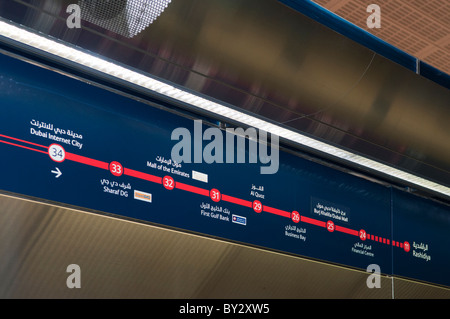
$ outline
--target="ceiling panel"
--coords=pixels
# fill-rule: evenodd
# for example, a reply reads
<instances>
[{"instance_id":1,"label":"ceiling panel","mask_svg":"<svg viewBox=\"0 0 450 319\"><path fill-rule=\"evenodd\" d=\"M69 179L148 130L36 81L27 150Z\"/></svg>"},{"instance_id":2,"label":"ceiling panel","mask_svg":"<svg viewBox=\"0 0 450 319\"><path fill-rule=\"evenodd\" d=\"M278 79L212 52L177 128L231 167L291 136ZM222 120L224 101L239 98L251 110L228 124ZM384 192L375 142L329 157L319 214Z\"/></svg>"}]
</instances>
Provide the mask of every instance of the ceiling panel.
<instances>
[{"instance_id":1,"label":"ceiling panel","mask_svg":"<svg viewBox=\"0 0 450 319\"><path fill-rule=\"evenodd\" d=\"M450 1L446 0L376 0L315 0L316 3L352 23L400 49L450 75ZM379 5L381 10L381 28L368 28L366 23L367 17L371 14L366 12L367 7L374 3Z\"/></svg>"}]
</instances>

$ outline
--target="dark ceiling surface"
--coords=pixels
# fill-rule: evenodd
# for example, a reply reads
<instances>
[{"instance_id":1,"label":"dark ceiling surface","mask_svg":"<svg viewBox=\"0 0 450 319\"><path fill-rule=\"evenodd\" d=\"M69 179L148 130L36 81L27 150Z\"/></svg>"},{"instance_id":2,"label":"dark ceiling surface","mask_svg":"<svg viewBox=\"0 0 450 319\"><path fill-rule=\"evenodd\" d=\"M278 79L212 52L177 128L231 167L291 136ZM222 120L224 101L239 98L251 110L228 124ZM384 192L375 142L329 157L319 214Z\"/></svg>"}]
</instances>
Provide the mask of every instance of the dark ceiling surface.
<instances>
[{"instance_id":1,"label":"dark ceiling surface","mask_svg":"<svg viewBox=\"0 0 450 319\"><path fill-rule=\"evenodd\" d=\"M181 0L173 0L155 22L136 36L128 38L83 20L80 29L66 27L67 7L73 1L33 0L3 0L0 4L0 16L141 71L238 107L299 131L445 185L450 187L450 93L448 89L418 75L327 28L275 0Z\"/></svg>"}]
</instances>

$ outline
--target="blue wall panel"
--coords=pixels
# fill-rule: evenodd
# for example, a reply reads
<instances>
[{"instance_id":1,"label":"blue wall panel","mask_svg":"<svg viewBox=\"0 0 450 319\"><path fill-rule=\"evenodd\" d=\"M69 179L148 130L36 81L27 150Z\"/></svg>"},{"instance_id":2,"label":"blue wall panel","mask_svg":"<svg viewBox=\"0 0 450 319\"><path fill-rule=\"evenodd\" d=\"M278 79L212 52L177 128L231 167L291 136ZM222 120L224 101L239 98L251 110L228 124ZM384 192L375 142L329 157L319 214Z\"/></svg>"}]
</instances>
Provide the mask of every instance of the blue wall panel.
<instances>
[{"instance_id":1,"label":"blue wall panel","mask_svg":"<svg viewBox=\"0 0 450 319\"><path fill-rule=\"evenodd\" d=\"M448 240L448 207L395 191L390 188L297 156L281 150L278 173L270 175L260 175L261 162L248 163L249 149L246 145L247 162L239 164L174 163L171 159L171 151L176 142L170 139L173 130L180 127L187 128L194 137L194 120L146 104L6 56L0 56L0 94L1 106L0 129L0 164L3 169L0 185L1 190L88 209L115 216L169 227L365 270L370 263L379 265L382 272L450 286L449 275L434 273L449 267ZM424 265L423 259L412 256L415 242L428 244L433 258ZM192 177L194 171L208 177L206 182ZM167 189L166 175L174 179L173 189ZM214 188L222 194L216 202L211 194ZM261 212L255 210L255 200L261 201ZM296 221L296 211L300 217Z\"/></svg>"}]
</instances>

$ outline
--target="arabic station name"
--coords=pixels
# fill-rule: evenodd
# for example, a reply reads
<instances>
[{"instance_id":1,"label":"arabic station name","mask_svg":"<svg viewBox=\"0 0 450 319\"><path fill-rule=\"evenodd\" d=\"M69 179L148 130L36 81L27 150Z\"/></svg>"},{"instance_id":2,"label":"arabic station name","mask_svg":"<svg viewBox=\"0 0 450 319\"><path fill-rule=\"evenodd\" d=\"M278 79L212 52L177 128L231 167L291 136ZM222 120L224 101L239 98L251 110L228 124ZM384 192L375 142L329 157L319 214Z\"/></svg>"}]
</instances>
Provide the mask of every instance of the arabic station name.
<instances>
[{"instance_id":1,"label":"arabic station name","mask_svg":"<svg viewBox=\"0 0 450 319\"><path fill-rule=\"evenodd\" d=\"M190 178L190 174L179 170L182 166L181 164L171 159L165 159L165 158L161 156L157 156L155 162L153 162L147 161L147 167L148 167L166 172L188 178Z\"/></svg>"},{"instance_id":2,"label":"arabic station name","mask_svg":"<svg viewBox=\"0 0 450 319\"><path fill-rule=\"evenodd\" d=\"M33 119L30 122L30 124L35 127L30 128L30 134L45 138L65 144L74 146L81 150L83 145L80 141L83 139L83 136L71 130L67 130L56 127L52 124L39 121Z\"/></svg>"},{"instance_id":3,"label":"arabic station name","mask_svg":"<svg viewBox=\"0 0 450 319\"><path fill-rule=\"evenodd\" d=\"M103 187L104 192L124 197L128 197L129 193L128 194L128 190L131 190L131 186L130 183L126 184L123 182L119 184L117 181L111 181L107 179L101 179L100 182Z\"/></svg>"},{"instance_id":4,"label":"arabic station name","mask_svg":"<svg viewBox=\"0 0 450 319\"><path fill-rule=\"evenodd\" d=\"M431 260L431 256L425 252L429 251L428 250L428 244L421 243L419 244L415 242L413 242L413 256L417 258L423 259L428 262L429 261Z\"/></svg>"},{"instance_id":5,"label":"arabic station name","mask_svg":"<svg viewBox=\"0 0 450 319\"><path fill-rule=\"evenodd\" d=\"M208 217L225 221L230 221L230 212L228 208L223 208L222 206L214 205L210 205L210 203L206 203L202 202L200 206L201 210L200 212L202 216Z\"/></svg>"}]
</instances>

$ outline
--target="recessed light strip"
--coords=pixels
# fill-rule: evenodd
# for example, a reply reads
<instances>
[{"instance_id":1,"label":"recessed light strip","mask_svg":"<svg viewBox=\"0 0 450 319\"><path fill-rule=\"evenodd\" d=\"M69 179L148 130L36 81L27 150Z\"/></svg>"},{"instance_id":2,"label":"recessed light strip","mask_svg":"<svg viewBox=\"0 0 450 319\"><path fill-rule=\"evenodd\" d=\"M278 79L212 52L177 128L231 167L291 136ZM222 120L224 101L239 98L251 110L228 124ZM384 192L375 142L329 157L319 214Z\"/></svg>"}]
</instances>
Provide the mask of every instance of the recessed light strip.
<instances>
[{"instance_id":1,"label":"recessed light strip","mask_svg":"<svg viewBox=\"0 0 450 319\"><path fill-rule=\"evenodd\" d=\"M0 35L9 39L23 43L35 48L103 73L182 102L244 124L248 126L257 128L299 144L333 156L337 158L378 172L384 175L388 175L415 185L450 197L450 188L395 168L333 146L285 128L244 113L196 95L121 66L82 51L63 44L2 21L0 21Z\"/></svg>"}]
</instances>

